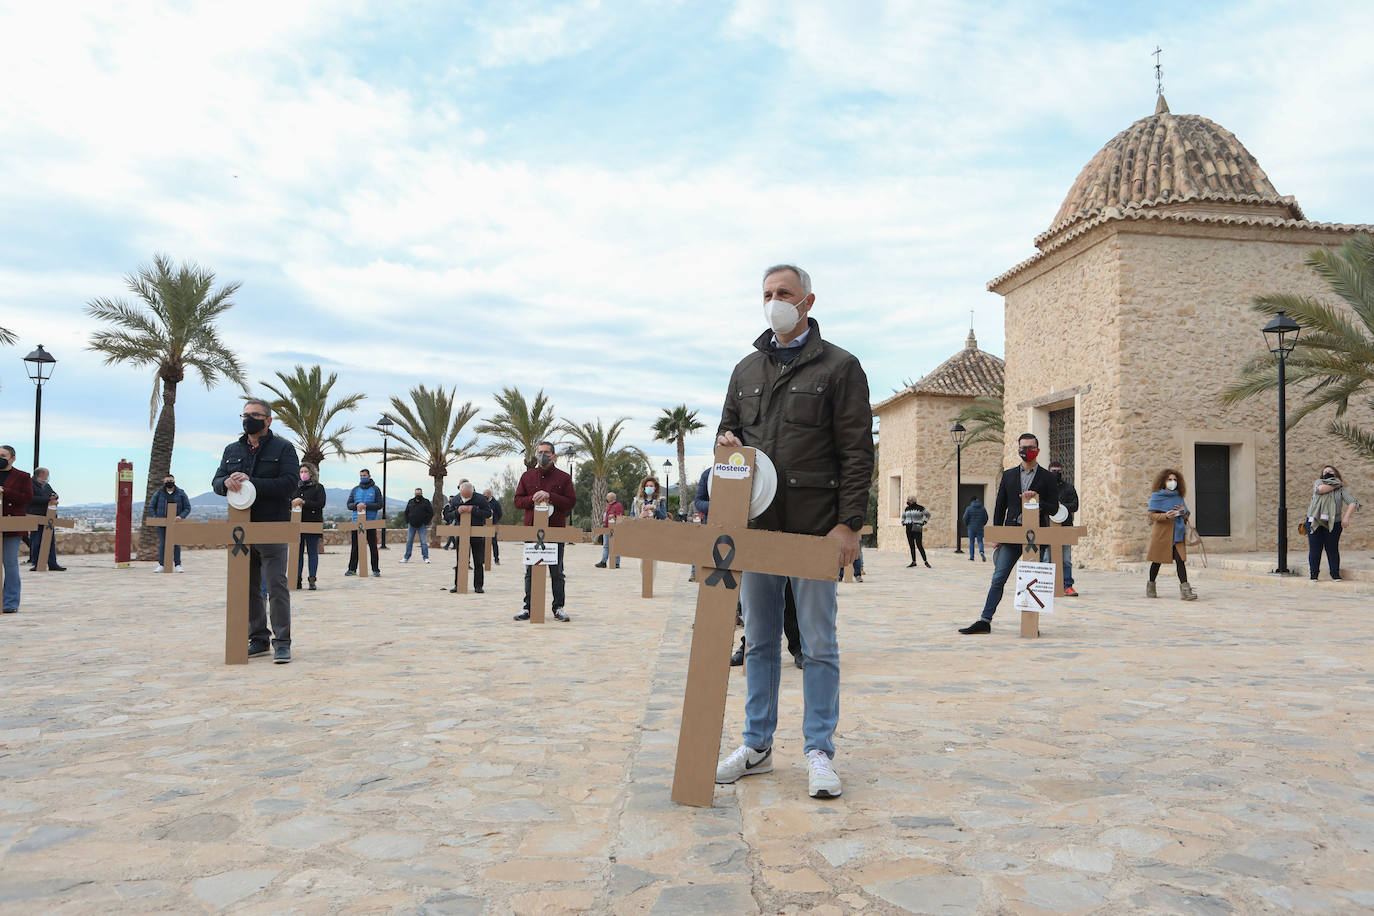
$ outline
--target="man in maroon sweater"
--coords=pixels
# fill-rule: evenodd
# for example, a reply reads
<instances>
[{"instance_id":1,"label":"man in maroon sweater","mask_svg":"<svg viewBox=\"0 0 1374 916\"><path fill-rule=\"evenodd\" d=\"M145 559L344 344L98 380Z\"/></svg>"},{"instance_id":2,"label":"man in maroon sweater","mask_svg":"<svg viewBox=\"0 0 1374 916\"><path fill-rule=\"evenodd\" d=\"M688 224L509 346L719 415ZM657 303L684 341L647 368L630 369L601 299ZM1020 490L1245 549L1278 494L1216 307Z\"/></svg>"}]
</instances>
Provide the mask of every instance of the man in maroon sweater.
<instances>
[{"instance_id":1,"label":"man in maroon sweater","mask_svg":"<svg viewBox=\"0 0 1374 916\"><path fill-rule=\"evenodd\" d=\"M536 447L536 467L525 472L518 483L513 500L515 507L524 511L524 526L535 525L535 506L551 506L552 510L544 522L545 512L539 512L540 523L552 527L566 527L567 514L575 504L574 484L570 475L554 466L556 458L552 442L542 441ZM552 606L554 619L566 623L571 619L563 610L565 598L565 583L563 557L564 543L557 544L558 562L549 569L552 583ZM530 613L531 567L525 566L523 612L513 618L518 621L529 620Z\"/></svg>"},{"instance_id":2,"label":"man in maroon sweater","mask_svg":"<svg viewBox=\"0 0 1374 916\"><path fill-rule=\"evenodd\" d=\"M26 516L28 503L32 500L32 482L29 474L14 467L16 454L12 446L4 445L0 447L0 487L3 491L3 503L0 513L6 516ZM0 539L4 576L2 609L5 614L17 612L20 604L21 582L19 572L19 550L22 532L5 532Z\"/></svg>"}]
</instances>

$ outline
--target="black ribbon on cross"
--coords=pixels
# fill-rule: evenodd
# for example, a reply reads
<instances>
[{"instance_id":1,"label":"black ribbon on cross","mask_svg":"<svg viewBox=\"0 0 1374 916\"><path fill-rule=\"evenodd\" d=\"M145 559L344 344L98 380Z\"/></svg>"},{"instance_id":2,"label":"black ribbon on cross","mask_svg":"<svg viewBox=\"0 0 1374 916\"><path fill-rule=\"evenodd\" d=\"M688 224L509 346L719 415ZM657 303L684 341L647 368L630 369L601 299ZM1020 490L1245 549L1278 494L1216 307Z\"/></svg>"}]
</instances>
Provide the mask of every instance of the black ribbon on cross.
<instances>
[{"instance_id":1,"label":"black ribbon on cross","mask_svg":"<svg viewBox=\"0 0 1374 916\"><path fill-rule=\"evenodd\" d=\"M546 548L545 535L545 529L541 528L536 531L536 545L537 549L542 550Z\"/></svg>"},{"instance_id":2,"label":"black ribbon on cross","mask_svg":"<svg viewBox=\"0 0 1374 916\"><path fill-rule=\"evenodd\" d=\"M737 582L731 570L731 565L735 559L736 549L732 538L728 535L720 535L712 545L712 557L716 569L705 580L706 585L713 586L722 581L726 588L733 589L737 588ZM729 550L724 556L720 552L722 545Z\"/></svg>"},{"instance_id":3,"label":"black ribbon on cross","mask_svg":"<svg viewBox=\"0 0 1374 916\"><path fill-rule=\"evenodd\" d=\"M1035 540L1035 529L1027 529L1025 533L1027 543L1022 552L1038 555L1038 549Z\"/></svg>"},{"instance_id":4,"label":"black ribbon on cross","mask_svg":"<svg viewBox=\"0 0 1374 916\"><path fill-rule=\"evenodd\" d=\"M232 535L234 543L231 549L231 555L246 554L250 551L245 543L245 532L243 526L236 526L233 530Z\"/></svg>"},{"instance_id":5,"label":"black ribbon on cross","mask_svg":"<svg viewBox=\"0 0 1374 916\"><path fill-rule=\"evenodd\" d=\"M54 524L55 520L52 518L48 518L45 522L45 526L49 532L53 532L54 528Z\"/></svg>"}]
</instances>

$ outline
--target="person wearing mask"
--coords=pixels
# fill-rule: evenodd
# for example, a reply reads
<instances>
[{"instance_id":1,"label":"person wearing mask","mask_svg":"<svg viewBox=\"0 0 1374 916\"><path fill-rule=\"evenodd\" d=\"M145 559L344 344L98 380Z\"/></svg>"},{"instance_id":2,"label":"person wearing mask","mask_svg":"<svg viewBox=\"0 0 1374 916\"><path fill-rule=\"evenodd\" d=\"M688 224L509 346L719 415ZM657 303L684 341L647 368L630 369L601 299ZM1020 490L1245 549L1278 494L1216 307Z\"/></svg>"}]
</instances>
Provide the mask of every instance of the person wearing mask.
<instances>
[{"instance_id":1,"label":"person wearing mask","mask_svg":"<svg viewBox=\"0 0 1374 916\"><path fill-rule=\"evenodd\" d=\"M661 486L656 477L650 476L643 479L637 493L632 502L632 516L636 518L654 518L662 520L667 518L666 499Z\"/></svg>"},{"instance_id":2,"label":"person wearing mask","mask_svg":"<svg viewBox=\"0 0 1374 916\"><path fill-rule=\"evenodd\" d=\"M1317 581L1323 552L1327 558L1328 572L1332 580L1341 580L1340 568L1339 540L1343 530L1349 527L1351 517L1360 504L1345 487L1339 470L1329 463L1323 467L1321 476L1313 484L1313 494L1307 512L1307 534L1309 546L1309 568L1311 580Z\"/></svg>"},{"instance_id":3,"label":"person wearing mask","mask_svg":"<svg viewBox=\"0 0 1374 916\"><path fill-rule=\"evenodd\" d=\"M347 509L354 513L353 521L358 521L360 512L365 520L371 521L378 517L382 503L381 491L372 480L368 469L362 469L359 473L359 483L351 489L346 504ZM366 543L368 548L373 576L380 576L376 529L366 529ZM349 566L344 576L355 576L359 560L359 546L358 531L354 529L351 533L351 545Z\"/></svg>"},{"instance_id":4,"label":"person wearing mask","mask_svg":"<svg viewBox=\"0 0 1374 916\"><path fill-rule=\"evenodd\" d=\"M212 490L222 496L242 490L244 483L251 483L257 492L249 514L252 521L291 521L291 501L299 486L299 460L293 446L271 432L272 410L266 402L256 399L247 399L241 417L244 434L225 448L220 464L212 480ZM291 661L290 596L287 579L287 544L252 544L249 549L249 658L273 652L274 663L285 664ZM267 609L270 600L271 629L269 634ZM262 588L265 582L271 599L264 598Z\"/></svg>"},{"instance_id":5,"label":"person wearing mask","mask_svg":"<svg viewBox=\"0 0 1374 916\"><path fill-rule=\"evenodd\" d=\"M615 524L615 521L624 515L624 508L614 492L608 492L600 521L600 527L608 529ZM607 568L610 557L610 550L612 535L608 532L603 538L603 555L600 561L595 564L595 568ZM614 561L616 569L620 567L620 557L616 556Z\"/></svg>"},{"instance_id":6,"label":"person wearing mask","mask_svg":"<svg viewBox=\"0 0 1374 916\"><path fill-rule=\"evenodd\" d=\"M794 265L776 265L765 270L762 281L763 312L769 327L753 341L754 350L737 364L730 377L717 434L717 446L753 446L766 454L779 471L778 490L772 504L749 524L758 529L828 537L837 542L840 566L852 564L859 552L859 532L866 518L874 463L872 415L867 378L857 358L823 338L811 313L816 301L809 274ZM839 797L843 788L834 767L834 733L838 723L840 666L836 623L838 608L836 582L743 571L740 583L746 641L746 698L742 744L717 764L717 784L773 770L772 748L777 722L785 596L789 580L794 594L801 637L804 750L810 797Z\"/></svg>"},{"instance_id":7,"label":"person wearing mask","mask_svg":"<svg viewBox=\"0 0 1374 916\"><path fill-rule=\"evenodd\" d=\"M974 559L974 549L976 540L978 553L984 563L986 559L984 551L984 529L989 517L986 509L980 497L974 496L964 511L963 517L969 544L969 558L971 563Z\"/></svg>"},{"instance_id":8,"label":"person wearing mask","mask_svg":"<svg viewBox=\"0 0 1374 916\"><path fill-rule=\"evenodd\" d=\"M499 500L495 497L491 488L483 490L483 495L486 500L491 511L492 525L497 527L501 522L504 510ZM499 565L499 555L498 540L494 530L490 539L493 563Z\"/></svg>"},{"instance_id":9,"label":"person wearing mask","mask_svg":"<svg viewBox=\"0 0 1374 916\"><path fill-rule=\"evenodd\" d=\"M302 522L321 522L327 498L325 489L318 479L318 468L310 462L302 462L299 475L300 483L291 505L302 508ZM319 557L322 533L302 533L297 546L298 555L296 588L301 589L301 574L307 568L303 560L308 560L308 590L316 590Z\"/></svg>"},{"instance_id":10,"label":"person wearing mask","mask_svg":"<svg viewBox=\"0 0 1374 916\"><path fill-rule=\"evenodd\" d=\"M0 444L0 490L4 491L0 502L0 515L16 517L26 516L33 489L31 475L14 467L16 452L12 446ZM0 595L0 609L6 614L17 613L20 607L21 589L19 553L24 533L17 531L6 531L0 539L0 559L3 563L4 577L3 591Z\"/></svg>"},{"instance_id":11,"label":"person wearing mask","mask_svg":"<svg viewBox=\"0 0 1374 916\"><path fill-rule=\"evenodd\" d=\"M33 494L26 513L32 516L46 516L50 506L55 505L58 499L58 495L49 484L49 469L37 467L31 476ZM42 544L42 535L44 527L40 526L30 536L30 559L29 566L31 571L36 571ZM54 536L48 559L48 570L53 571L65 571L66 568L58 564L56 544Z\"/></svg>"},{"instance_id":12,"label":"person wearing mask","mask_svg":"<svg viewBox=\"0 0 1374 916\"><path fill-rule=\"evenodd\" d=\"M489 503L483 494L478 494L470 481L465 479L460 483L458 493L451 497L444 513L446 519L453 518L452 524L457 523L462 515L470 515L473 528L484 527L487 519L493 517ZM470 539L470 559L473 569L474 594L484 594L485 538L473 536ZM466 570L460 570L455 562L455 586L449 591L457 593L457 576L466 575Z\"/></svg>"},{"instance_id":13,"label":"person wearing mask","mask_svg":"<svg viewBox=\"0 0 1374 916\"><path fill-rule=\"evenodd\" d=\"M566 527L568 514L576 504L574 485L571 476L555 466L556 456L552 442L544 441L536 444L535 466L524 472L519 480L513 499L515 507L523 511L523 524L530 527L535 524L535 506L549 506L550 510L546 524L541 511L541 523L553 527ZM552 591L553 617L560 622L568 622L572 619L563 610L565 602L564 545L560 542L557 546L557 563L549 568ZM531 567L526 565L524 579L524 604L522 612L513 618L518 621L528 620L530 616Z\"/></svg>"},{"instance_id":14,"label":"person wearing mask","mask_svg":"<svg viewBox=\"0 0 1374 916\"><path fill-rule=\"evenodd\" d=\"M164 479L162 487L155 491L150 501L147 514L148 518L165 519L169 504L175 506L175 516L178 521L187 518L191 512L190 500L185 491L177 486L174 475L169 473ZM159 526L157 530L158 536L158 561L155 572L160 574L164 571L167 530L166 526ZM181 545L174 544L172 561L176 573L185 573L181 563Z\"/></svg>"},{"instance_id":15,"label":"person wearing mask","mask_svg":"<svg viewBox=\"0 0 1374 916\"><path fill-rule=\"evenodd\" d=\"M1022 460L1018 465L1003 471L993 513L993 525L1017 526L1036 523L1035 517L1023 519L1023 510L1038 508L1038 527L1049 527L1051 517L1058 511L1058 485L1048 470L1038 465L1039 448L1038 439L1033 433L1024 433L1017 439L1018 454ZM1025 545L1019 544L994 544L994 572L982 614L973 624L959 630L963 635L991 633L990 624L1003 595L1005 584L1021 556ZM1040 559L1047 562L1050 558L1047 547L1041 549Z\"/></svg>"},{"instance_id":16,"label":"person wearing mask","mask_svg":"<svg viewBox=\"0 0 1374 916\"><path fill-rule=\"evenodd\" d=\"M424 495L422 488L416 487L412 498L405 507L405 514L408 530L405 552L400 562L408 563L412 554L413 544L418 533L423 562L429 564L427 529L434 517L433 505Z\"/></svg>"},{"instance_id":17,"label":"person wearing mask","mask_svg":"<svg viewBox=\"0 0 1374 916\"><path fill-rule=\"evenodd\" d=\"M1058 496L1060 505L1068 511L1063 526L1073 526L1073 514L1079 510L1079 497L1069 477L1065 474L1062 462L1056 460L1050 463L1049 469L1059 485ZM1076 597L1080 594L1075 590L1072 561L1072 545L1064 544L1062 548L1062 559L1064 595L1068 597Z\"/></svg>"},{"instance_id":18,"label":"person wearing mask","mask_svg":"<svg viewBox=\"0 0 1374 916\"><path fill-rule=\"evenodd\" d=\"M1151 535L1146 557L1151 563L1145 596L1157 598L1156 579L1162 564L1172 561L1176 567L1182 600L1196 600L1197 596L1187 580L1186 559L1186 521L1190 513L1184 498L1186 490L1183 474L1167 467L1156 475L1148 504L1147 516L1151 524Z\"/></svg>"},{"instance_id":19,"label":"person wearing mask","mask_svg":"<svg viewBox=\"0 0 1374 916\"><path fill-rule=\"evenodd\" d=\"M906 532L911 558L908 568L917 567L916 552L920 551L921 559L927 568L931 568L923 544L923 527L931 519L931 513L918 503L916 497L912 496L907 499L905 508L901 516L901 520Z\"/></svg>"}]
</instances>

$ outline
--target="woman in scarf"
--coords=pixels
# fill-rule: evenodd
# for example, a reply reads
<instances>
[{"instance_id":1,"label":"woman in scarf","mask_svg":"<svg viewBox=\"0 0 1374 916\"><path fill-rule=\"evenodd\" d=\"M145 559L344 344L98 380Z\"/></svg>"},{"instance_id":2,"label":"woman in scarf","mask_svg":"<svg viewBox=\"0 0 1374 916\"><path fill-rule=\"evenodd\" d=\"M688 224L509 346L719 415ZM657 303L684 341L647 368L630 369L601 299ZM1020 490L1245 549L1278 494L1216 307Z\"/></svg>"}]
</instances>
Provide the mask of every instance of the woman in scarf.
<instances>
[{"instance_id":1,"label":"woman in scarf","mask_svg":"<svg viewBox=\"0 0 1374 916\"><path fill-rule=\"evenodd\" d=\"M654 518L662 520L667 518L666 501L666 495L656 477L648 476L643 479L638 492L632 502L632 516L636 518Z\"/></svg>"},{"instance_id":2,"label":"woman in scarf","mask_svg":"<svg viewBox=\"0 0 1374 916\"><path fill-rule=\"evenodd\" d=\"M1149 499L1147 515L1152 526L1147 558L1151 563L1146 597L1157 598L1156 579L1162 564L1172 561L1175 565L1179 581L1182 600L1195 600L1197 596L1187 580L1185 539L1187 530L1186 519L1191 515L1184 499L1186 487L1182 474L1175 470L1167 468L1156 474Z\"/></svg>"},{"instance_id":3,"label":"woman in scarf","mask_svg":"<svg viewBox=\"0 0 1374 916\"><path fill-rule=\"evenodd\" d=\"M1317 581L1322 553L1326 552L1328 569L1332 580L1341 580L1340 569L1339 539L1344 528L1348 527L1351 516L1359 504L1345 489L1339 470L1329 464L1323 467L1321 477L1314 482L1312 499L1307 510L1310 579Z\"/></svg>"}]
</instances>

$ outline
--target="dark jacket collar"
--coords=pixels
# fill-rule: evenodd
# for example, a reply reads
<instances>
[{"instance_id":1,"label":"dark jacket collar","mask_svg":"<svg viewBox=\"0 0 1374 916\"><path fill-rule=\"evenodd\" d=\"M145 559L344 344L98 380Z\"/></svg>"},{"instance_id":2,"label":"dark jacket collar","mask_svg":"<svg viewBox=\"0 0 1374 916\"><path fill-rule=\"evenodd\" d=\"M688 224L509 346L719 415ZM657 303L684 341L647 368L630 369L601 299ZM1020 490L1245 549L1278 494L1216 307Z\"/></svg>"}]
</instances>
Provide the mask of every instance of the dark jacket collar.
<instances>
[{"instance_id":1,"label":"dark jacket collar","mask_svg":"<svg viewBox=\"0 0 1374 916\"><path fill-rule=\"evenodd\" d=\"M260 437L258 447L260 449L264 447L271 439L276 438L268 427ZM252 448L249 442L247 433L242 433L238 441L246 448Z\"/></svg>"},{"instance_id":2,"label":"dark jacket collar","mask_svg":"<svg viewBox=\"0 0 1374 916\"><path fill-rule=\"evenodd\" d=\"M791 364L795 366L814 358L823 348L823 343L817 321L808 315L809 335L802 347L802 352ZM771 350L771 342L776 334L770 329L763 332L754 342L755 349L767 355Z\"/></svg>"}]
</instances>

